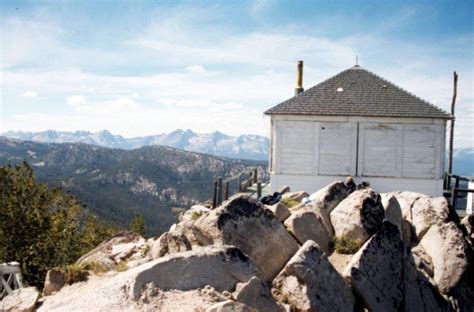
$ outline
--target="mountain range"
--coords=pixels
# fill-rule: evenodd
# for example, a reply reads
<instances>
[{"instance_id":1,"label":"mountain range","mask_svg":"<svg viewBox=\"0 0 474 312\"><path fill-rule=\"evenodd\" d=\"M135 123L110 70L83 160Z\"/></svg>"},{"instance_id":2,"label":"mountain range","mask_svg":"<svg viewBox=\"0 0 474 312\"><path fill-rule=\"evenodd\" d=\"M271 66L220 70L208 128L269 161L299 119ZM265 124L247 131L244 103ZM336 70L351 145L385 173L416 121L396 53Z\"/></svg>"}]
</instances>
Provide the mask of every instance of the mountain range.
<instances>
[{"instance_id":1,"label":"mountain range","mask_svg":"<svg viewBox=\"0 0 474 312\"><path fill-rule=\"evenodd\" d=\"M453 173L462 176L474 178L474 148L460 148L458 149L454 149L453 156Z\"/></svg>"},{"instance_id":2,"label":"mountain range","mask_svg":"<svg viewBox=\"0 0 474 312\"><path fill-rule=\"evenodd\" d=\"M179 129L170 133L148 136L129 138L113 134L106 130L95 132L82 131L68 132L64 132L51 130L40 132L32 132L10 131L3 134L4 136L21 140L34 141L48 143L83 143L96 145L110 148L133 149L153 145L159 145L172 147L184 150L198 152L235 159L248 159L268 161L268 152L270 143L268 138L256 135L243 135L236 137L230 136L217 131L207 134L196 133L190 130L183 130ZM463 176L474 177L474 148L459 148L454 150L453 173Z\"/></svg>"},{"instance_id":3,"label":"mountain range","mask_svg":"<svg viewBox=\"0 0 474 312\"><path fill-rule=\"evenodd\" d=\"M141 137L127 138L120 135L110 133L107 129L97 132L80 131L70 132L64 132L52 130L37 132L10 131L2 134L4 136L21 140L33 141L47 143L80 143L91 144L110 148L131 149L139 148L144 146L157 145L167 146L189 151L210 154L229 158L238 159L268 160L269 139L265 137L256 135L241 135L237 137L227 135L218 131L206 134L196 133L190 130L183 130L179 129L169 133Z\"/></svg>"},{"instance_id":4,"label":"mountain range","mask_svg":"<svg viewBox=\"0 0 474 312\"><path fill-rule=\"evenodd\" d=\"M32 166L39 181L54 186L59 186L77 196L89 209L103 220L110 221L125 229L136 212L144 216L148 235L156 235L167 230L177 219L178 213L196 203L211 199L213 190L213 182L217 176L228 177L255 166L260 166L261 180L266 179L266 163L260 161L226 159L204 154L179 150L174 148L156 145L142 147L130 150L114 149L80 143L41 143L0 137L0 166L7 164L17 164L25 160Z\"/></svg>"}]
</instances>

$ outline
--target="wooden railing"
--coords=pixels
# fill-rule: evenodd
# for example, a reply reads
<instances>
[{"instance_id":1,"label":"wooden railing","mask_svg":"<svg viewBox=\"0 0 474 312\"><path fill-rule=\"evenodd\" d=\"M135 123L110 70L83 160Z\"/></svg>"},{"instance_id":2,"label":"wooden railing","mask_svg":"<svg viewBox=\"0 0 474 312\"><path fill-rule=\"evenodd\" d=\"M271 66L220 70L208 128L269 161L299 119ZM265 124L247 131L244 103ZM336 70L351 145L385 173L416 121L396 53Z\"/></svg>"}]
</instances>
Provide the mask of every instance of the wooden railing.
<instances>
[{"instance_id":1,"label":"wooden railing","mask_svg":"<svg viewBox=\"0 0 474 312\"><path fill-rule=\"evenodd\" d=\"M23 287L22 282L22 277L20 268L19 263L15 262L7 263L0 264L0 278L1 282L0 287L0 300L9 294L11 294L15 289Z\"/></svg>"},{"instance_id":2,"label":"wooden railing","mask_svg":"<svg viewBox=\"0 0 474 312\"><path fill-rule=\"evenodd\" d=\"M212 207L214 208L220 205L223 201L228 199L232 195L232 191L234 188L235 192L234 193L246 192L253 184L257 184L257 198L261 197L262 188L262 184L258 180L258 168L250 168L252 169L245 170L234 176L226 178L218 177L214 182L212 202Z\"/></svg>"},{"instance_id":3,"label":"wooden railing","mask_svg":"<svg viewBox=\"0 0 474 312\"><path fill-rule=\"evenodd\" d=\"M468 182L472 180L471 179L457 175L451 174L446 171L444 177L444 181L443 192L445 197L449 197L449 201L451 209L456 209L456 200L459 196L460 193L474 193L474 189L460 188L460 181ZM454 186L452 181L454 178Z\"/></svg>"}]
</instances>

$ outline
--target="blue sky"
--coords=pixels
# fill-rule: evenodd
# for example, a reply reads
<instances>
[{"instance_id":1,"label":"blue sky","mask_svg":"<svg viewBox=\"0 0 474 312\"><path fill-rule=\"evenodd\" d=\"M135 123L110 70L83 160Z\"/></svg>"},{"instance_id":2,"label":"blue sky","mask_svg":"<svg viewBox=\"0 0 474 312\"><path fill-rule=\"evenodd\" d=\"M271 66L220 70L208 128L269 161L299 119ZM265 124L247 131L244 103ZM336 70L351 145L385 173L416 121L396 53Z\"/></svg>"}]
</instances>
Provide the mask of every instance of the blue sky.
<instances>
[{"instance_id":1,"label":"blue sky","mask_svg":"<svg viewBox=\"0 0 474 312\"><path fill-rule=\"evenodd\" d=\"M129 137L169 132L177 128L189 128L198 132L220 131L234 135L248 133L268 135L269 124L262 111L292 96L295 82L296 61L301 59L305 61L304 86L308 88L354 65L357 54L361 65L443 109L449 110L452 93L452 71L459 72L456 147L473 147L474 125L473 92L474 26L472 1L281 1L2 1L0 18L1 36L1 62L0 133L10 130L39 131L48 129L97 131L104 129Z\"/></svg>"}]
</instances>

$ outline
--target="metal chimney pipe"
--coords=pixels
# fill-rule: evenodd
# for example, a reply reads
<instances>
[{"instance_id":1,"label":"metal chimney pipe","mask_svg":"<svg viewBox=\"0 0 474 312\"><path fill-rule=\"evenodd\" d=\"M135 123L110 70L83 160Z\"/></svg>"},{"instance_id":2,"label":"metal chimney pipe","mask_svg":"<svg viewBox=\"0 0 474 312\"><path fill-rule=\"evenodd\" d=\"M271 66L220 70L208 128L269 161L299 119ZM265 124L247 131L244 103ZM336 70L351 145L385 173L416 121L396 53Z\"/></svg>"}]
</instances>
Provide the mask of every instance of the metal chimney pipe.
<instances>
[{"instance_id":1,"label":"metal chimney pipe","mask_svg":"<svg viewBox=\"0 0 474 312\"><path fill-rule=\"evenodd\" d=\"M297 78L295 90L295 96L299 95L300 94L304 91L302 84L303 72L303 62L301 59L297 64Z\"/></svg>"}]
</instances>

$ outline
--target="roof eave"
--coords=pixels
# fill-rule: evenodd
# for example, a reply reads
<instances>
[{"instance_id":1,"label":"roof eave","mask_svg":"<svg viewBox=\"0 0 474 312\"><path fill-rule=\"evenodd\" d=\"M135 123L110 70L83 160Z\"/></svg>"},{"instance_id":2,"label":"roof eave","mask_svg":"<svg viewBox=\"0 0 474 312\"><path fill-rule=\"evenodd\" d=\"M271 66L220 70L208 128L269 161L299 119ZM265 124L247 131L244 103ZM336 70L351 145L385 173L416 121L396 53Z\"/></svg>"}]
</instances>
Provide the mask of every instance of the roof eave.
<instances>
[{"instance_id":1,"label":"roof eave","mask_svg":"<svg viewBox=\"0 0 474 312\"><path fill-rule=\"evenodd\" d=\"M447 114L443 116L414 116L380 115L362 115L340 114L318 114L300 113L302 114L296 113L289 113L275 112L271 112L268 110L263 113L263 114L268 116L277 115L300 116L333 116L344 117L348 116L353 117L366 117L399 118L416 118L439 119L452 120L454 119L452 115L448 114Z\"/></svg>"}]
</instances>

